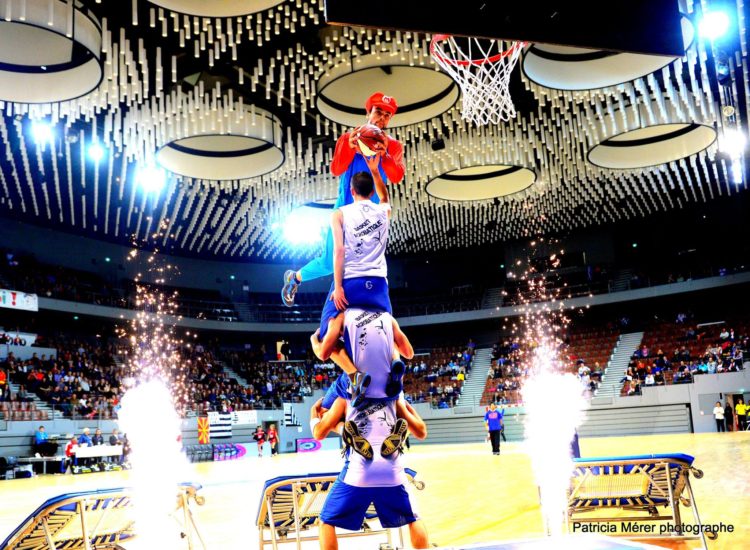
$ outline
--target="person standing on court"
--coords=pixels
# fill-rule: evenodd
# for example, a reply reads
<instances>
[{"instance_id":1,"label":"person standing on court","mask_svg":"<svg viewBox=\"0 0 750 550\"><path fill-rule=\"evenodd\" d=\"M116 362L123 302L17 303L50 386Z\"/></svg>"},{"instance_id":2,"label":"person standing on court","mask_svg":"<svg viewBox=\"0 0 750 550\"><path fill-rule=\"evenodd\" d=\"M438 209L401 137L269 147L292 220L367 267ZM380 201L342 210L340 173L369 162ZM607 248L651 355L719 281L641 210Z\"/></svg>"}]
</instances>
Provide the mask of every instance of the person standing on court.
<instances>
[{"instance_id":1,"label":"person standing on court","mask_svg":"<svg viewBox=\"0 0 750 550\"><path fill-rule=\"evenodd\" d=\"M735 405L735 410L737 418L737 431L744 431L747 427L747 417L748 407L745 405L743 397L739 397Z\"/></svg>"},{"instance_id":2,"label":"person standing on court","mask_svg":"<svg viewBox=\"0 0 750 550\"><path fill-rule=\"evenodd\" d=\"M726 431L725 428L725 422L724 409L721 404L721 402L717 401L715 406L713 410L713 414L715 418L717 427L717 432L722 432Z\"/></svg>"},{"instance_id":3,"label":"person standing on court","mask_svg":"<svg viewBox=\"0 0 750 550\"><path fill-rule=\"evenodd\" d=\"M258 425L253 435L253 439L256 441L258 448L258 456L261 457L263 456L263 449L266 439L266 433L263 429L262 426Z\"/></svg>"},{"instance_id":4,"label":"person standing on court","mask_svg":"<svg viewBox=\"0 0 750 550\"><path fill-rule=\"evenodd\" d=\"M351 192L351 178L359 172L370 172L365 158L358 150L356 137L359 127L341 135L337 141L330 167L332 175L339 177L339 188L334 210L354 202ZM322 277L332 275L334 267L333 263L334 255L333 237L330 227L325 236L323 252L299 270L287 270L284 275L284 285L281 292L283 304L291 308L300 283ZM383 149L374 151L379 154L379 171L384 181L398 184L403 178L405 171L403 156L403 145L393 137L386 135L386 143ZM377 91L369 97L365 105L367 117L366 122L385 130L398 109L396 99ZM373 202L379 202L377 197L373 197Z\"/></svg>"},{"instance_id":5,"label":"person standing on court","mask_svg":"<svg viewBox=\"0 0 750 550\"><path fill-rule=\"evenodd\" d=\"M268 441L270 445L271 451L271 456L278 455L278 433L274 424L270 424L267 435Z\"/></svg>"},{"instance_id":6,"label":"person standing on court","mask_svg":"<svg viewBox=\"0 0 750 550\"><path fill-rule=\"evenodd\" d=\"M493 402L490 406L490 410L487 411L484 418L485 425L488 431L488 435L491 442L493 455L500 455L500 438L502 427L502 416L498 410L497 412L495 403Z\"/></svg>"},{"instance_id":7,"label":"person standing on court","mask_svg":"<svg viewBox=\"0 0 750 550\"><path fill-rule=\"evenodd\" d=\"M727 398L725 405L724 411L726 431L730 432L734 430L734 412L731 404Z\"/></svg>"}]
</instances>

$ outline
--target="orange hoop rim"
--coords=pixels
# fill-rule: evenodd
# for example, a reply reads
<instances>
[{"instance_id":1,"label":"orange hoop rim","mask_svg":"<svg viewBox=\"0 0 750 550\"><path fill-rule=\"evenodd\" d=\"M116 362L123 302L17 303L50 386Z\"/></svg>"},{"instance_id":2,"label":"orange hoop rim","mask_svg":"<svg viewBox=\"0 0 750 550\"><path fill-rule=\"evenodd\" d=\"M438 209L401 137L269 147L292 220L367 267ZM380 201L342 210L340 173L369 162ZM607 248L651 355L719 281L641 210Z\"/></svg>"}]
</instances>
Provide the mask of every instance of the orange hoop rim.
<instances>
[{"instance_id":1,"label":"orange hoop rim","mask_svg":"<svg viewBox=\"0 0 750 550\"><path fill-rule=\"evenodd\" d=\"M523 41L515 41L511 48L487 58L474 60L458 60L445 57L436 52L436 44L452 37L454 35L446 34L437 34L432 37L430 48L430 54L438 61L449 65L465 67L471 65L482 65L490 63L495 63L504 58L514 54L517 50L526 46L527 42Z\"/></svg>"}]
</instances>

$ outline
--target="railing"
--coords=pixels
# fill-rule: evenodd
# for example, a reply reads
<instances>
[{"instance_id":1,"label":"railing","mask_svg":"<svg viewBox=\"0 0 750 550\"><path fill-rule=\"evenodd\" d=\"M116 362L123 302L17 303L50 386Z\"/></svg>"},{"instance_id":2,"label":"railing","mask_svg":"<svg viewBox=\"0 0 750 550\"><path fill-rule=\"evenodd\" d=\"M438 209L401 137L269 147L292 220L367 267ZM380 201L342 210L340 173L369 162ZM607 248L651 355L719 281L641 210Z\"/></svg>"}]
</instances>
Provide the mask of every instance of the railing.
<instances>
[{"instance_id":1,"label":"railing","mask_svg":"<svg viewBox=\"0 0 750 550\"><path fill-rule=\"evenodd\" d=\"M623 381L618 384L619 393L617 395L624 397L635 395L642 395L643 388L651 388L675 385L691 384L695 382L696 377L712 374L722 374L735 372L739 372L745 370L744 365L748 363L748 359L743 359L743 365L736 367L732 370L724 370L720 372L710 372L699 369L695 371L691 371L688 377L681 376L678 380L676 373L672 373L672 378L664 377L663 383L646 384L639 380L636 393L622 395L622 391L628 382Z\"/></svg>"},{"instance_id":2,"label":"railing","mask_svg":"<svg viewBox=\"0 0 750 550\"><path fill-rule=\"evenodd\" d=\"M402 298L396 289L393 296L394 314L398 317L409 317L478 310L482 309L483 295L471 296L452 293L443 295L413 296L406 294ZM241 303L242 315L245 321L263 323L307 323L319 321L322 298L320 303L300 304L288 309L278 302ZM644 288L685 281L750 271L750 261L730 268L709 266L684 271L675 276L666 274L637 277L627 283L627 290ZM240 321L240 315L231 301L213 301L178 297L176 313L184 317L232 322ZM84 287L74 291L64 291L60 294L40 292L39 297L87 303L117 308L137 309L134 300L126 297L128 291L116 288L110 293L98 292ZM597 281L548 288L547 295L552 295L552 289L559 290L560 298L571 298L615 292L613 278ZM520 301L511 281L500 305L505 306L517 305ZM488 288L485 293L496 292L504 289ZM15 285L21 290L34 291L28 288ZM263 296L263 300L271 299Z\"/></svg>"},{"instance_id":3,"label":"railing","mask_svg":"<svg viewBox=\"0 0 750 550\"><path fill-rule=\"evenodd\" d=\"M0 420L7 421L26 421L41 422L50 421L57 417L73 420L88 420L94 422L118 419L117 410L109 410L105 413L99 414L82 414L74 409L72 405L51 405L42 401L43 408L10 411L0 410ZM280 400L281 405L270 404L265 402L255 404L246 409L233 409L236 410L260 410L264 411L283 410L283 403L290 403L299 404L304 402L305 396L295 396L291 401L284 399ZM204 413L204 409L187 408L183 413L183 417ZM33 401L22 401L27 404ZM21 403L21 401L15 401L11 403Z\"/></svg>"}]
</instances>

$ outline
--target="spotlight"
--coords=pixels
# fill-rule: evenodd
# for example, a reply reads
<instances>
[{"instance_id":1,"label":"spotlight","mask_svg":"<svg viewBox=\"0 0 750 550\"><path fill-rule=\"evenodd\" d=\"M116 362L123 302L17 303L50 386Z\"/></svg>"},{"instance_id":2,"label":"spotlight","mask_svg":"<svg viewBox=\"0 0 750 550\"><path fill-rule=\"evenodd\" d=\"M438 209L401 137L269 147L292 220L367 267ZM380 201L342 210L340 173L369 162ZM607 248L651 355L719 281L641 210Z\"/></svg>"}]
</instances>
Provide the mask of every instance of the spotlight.
<instances>
[{"instance_id":1,"label":"spotlight","mask_svg":"<svg viewBox=\"0 0 750 550\"><path fill-rule=\"evenodd\" d=\"M152 164L141 166L135 179L145 192L157 194L161 191L165 184L166 179L164 170L159 167Z\"/></svg>"},{"instance_id":2,"label":"spotlight","mask_svg":"<svg viewBox=\"0 0 750 550\"><path fill-rule=\"evenodd\" d=\"M51 125L47 123L43 122L38 122L36 121L32 123L31 129L34 140L39 144L43 144L47 143L51 141L53 137L53 133Z\"/></svg>"},{"instance_id":3,"label":"spotlight","mask_svg":"<svg viewBox=\"0 0 750 550\"><path fill-rule=\"evenodd\" d=\"M745 135L739 128L725 128L723 135L723 138L721 142L720 148L722 152L730 156L732 160L739 158L742 154L744 152L747 140Z\"/></svg>"},{"instance_id":4,"label":"spotlight","mask_svg":"<svg viewBox=\"0 0 750 550\"><path fill-rule=\"evenodd\" d=\"M710 40L714 40L723 36L728 30L730 23L729 15L722 11L711 11L705 13L698 26L700 34L704 37Z\"/></svg>"},{"instance_id":5,"label":"spotlight","mask_svg":"<svg viewBox=\"0 0 750 550\"><path fill-rule=\"evenodd\" d=\"M103 158L105 153L104 148L100 144L95 142L89 146L88 151L88 155L91 160L97 163Z\"/></svg>"},{"instance_id":6,"label":"spotlight","mask_svg":"<svg viewBox=\"0 0 750 550\"><path fill-rule=\"evenodd\" d=\"M433 151L439 151L445 149L445 143L443 139L439 138L431 142L431 147Z\"/></svg>"},{"instance_id":7,"label":"spotlight","mask_svg":"<svg viewBox=\"0 0 750 550\"><path fill-rule=\"evenodd\" d=\"M319 208L307 206L302 206L289 214L283 223L283 235L285 240L289 243L295 245L314 245L319 243L322 239L323 232L330 224L332 210L329 208Z\"/></svg>"}]
</instances>

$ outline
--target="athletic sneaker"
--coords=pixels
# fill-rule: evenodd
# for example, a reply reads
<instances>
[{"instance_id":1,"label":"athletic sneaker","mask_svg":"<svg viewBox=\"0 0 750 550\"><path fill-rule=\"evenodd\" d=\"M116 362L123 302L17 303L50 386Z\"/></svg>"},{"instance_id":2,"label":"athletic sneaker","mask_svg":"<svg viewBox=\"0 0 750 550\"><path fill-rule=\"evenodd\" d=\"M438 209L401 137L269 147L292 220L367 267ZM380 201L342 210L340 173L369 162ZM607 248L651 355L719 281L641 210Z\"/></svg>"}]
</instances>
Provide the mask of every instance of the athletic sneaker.
<instances>
[{"instance_id":1,"label":"athletic sneaker","mask_svg":"<svg viewBox=\"0 0 750 550\"><path fill-rule=\"evenodd\" d=\"M402 447L407 436L408 430L407 422L403 418L399 418L391 430L391 434L384 440L381 446L381 455L386 458L390 457L397 451L402 451Z\"/></svg>"},{"instance_id":2,"label":"athletic sneaker","mask_svg":"<svg viewBox=\"0 0 750 550\"><path fill-rule=\"evenodd\" d=\"M392 364L385 390L387 397L397 397L402 392L403 388L402 379L406 371L405 364L400 360L395 360Z\"/></svg>"},{"instance_id":3,"label":"athletic sneaker","mask_svg":"<svg viewBox=\"0 0 750 550\"><path fill-rule=\"evenodd\" d=\"M288 307L292 307L294 304L294 300L300 283L296 279L294 270L287 270L284 274L284 284L281 291L282 302Z\"/></svg>"},{"instance_id":4,"label":"athletic sneaker","mask_svg":"<svg viewBox=\"0 0 750 550\"><path fill-rule=\"evenodd\" d=\"M352 421L347 421L344 425L342 433L343 440L347 447L352 449L367 460L373 460L373 451L371 445L366 438L362 436L356 424Z\"/></svg>"},{"instance_id":5,"label":"athletic sneaker","mask_svg":"<svg viewBox=\"0 0 750 550\"><path fill-rule=\"evenodd\" d=\"M357 409L364 403L366 391L371 382L371 376L367 373L363 373L358 371L350 376L351 403L353 408Z\"/></svg>"}]
</instances>

